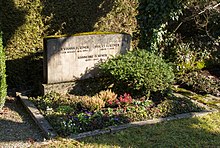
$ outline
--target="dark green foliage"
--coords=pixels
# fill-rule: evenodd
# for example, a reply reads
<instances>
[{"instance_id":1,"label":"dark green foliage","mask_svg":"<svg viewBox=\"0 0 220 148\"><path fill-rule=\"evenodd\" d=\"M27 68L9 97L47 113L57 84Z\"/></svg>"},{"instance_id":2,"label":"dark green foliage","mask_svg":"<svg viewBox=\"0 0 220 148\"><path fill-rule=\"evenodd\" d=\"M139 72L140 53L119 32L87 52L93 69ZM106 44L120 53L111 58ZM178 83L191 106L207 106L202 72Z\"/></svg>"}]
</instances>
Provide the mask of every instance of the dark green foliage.
<instances>
[{"instance_id":1,"label":"dark green foliage","mask_svg":"<svg viewBox=\"0 0 220 148\"><path fill-rule=\"evenodd\" d=\"M169 44L164 40L169 37L170 32L168 32L167 28L169 24L167 23L171 20L178 20L179 17L182 12L182 9L181 0L140 0L139 13L138 19L140 27L142 34L142 38L143 38L140 46L146 46L150 47L150 50L155 53L161 55L159 54L163 54L163 51L166 45L164 44Z\"/></svg>"},{"instance_id":2,"label":"dark green foliage","mask_svg":"<svg viewBox=\"0 0 220 148\"><path fill-rule=\"evenodd\" d=\"M5 62L5 55L3 46L2 41L2 33L0 28L0 112L3 106L4 106L5 100L7 93L6 75L5 72L6 72L5 67L6 69Z\"/></svg>"},{"instance_id":3,"label":"dark green foliage","mask_svg":"<svg viewBox=\"0 0 220 148\"><path fill-rule=\"evenodd\" d=\"M36 85L41 79L42 68L41 57L40 59L41 53L38 51L42 51L43 46L42 41L44 34L44 26L41 15L42 7L40 0L32 1L7 0L6 0L0 4L0 6L2 11L1 16L3 24L2 25L2 29L4 33L3 40L5 46L7 70L6 72L8 76L7 78L7 82L10 87L21 89L21 87L24 89L29 89L34 86L34 81Z\"/></svg>"},{"instance_id":4,"label":"dark green foliage","mask_svg":"<svg viewBox=\"0 0 220 148\"><path fill-rule=\"evenodd\" d=\"M219 51L218 47L219 37L219 25L220 17L218 7L217 8L218 1L214 0L213 1L207 0L188 0L184 1L180 0L166 0L168 1L160 0L140 0L139 6L139 10L138 21L140 26L141 36L141 41L139 45L142 47L148 46L150 50L168 60L175 63L178 68L183 68L184 71L185 65L188 67L188 70L193 70L198 69L194 66L199 62L204 62L204 60L208 60L215 64L219 62ZM186 59L185 61L180 61L178 57ZM190 46L186 48L181 48L186 44ZM192 54L196 57L191 56Z\"/></svg>"},{"instance_id":5,"label":"dark green foliage","mask_svg":"<svg viewBox=\"0 0 220 148\"><path fill-rule=\"evenodd\" d=\"M137 51L129 52L124 55L120 55L115 58L110 59L106 62L105 63L101 63L100 68L105 74L112 76L115 80L115 82L123 83L127 84L127 88L128 87L135 90L141 90L147 92L151 92L162 91L168 88L172 83L174 79L174 74L171 67L163 61L163 59L145 50L135 50Z\"/></svg>"},{"instance_id":6,"label":"dark green foliage","mask_svg":"<svg viewBox=\"0 0 220 148\"><path fill-rule=\"evenodd\" d=\"M112 8L114 3L113 0L104 1L102 0L67 0L63 1L57 0L42 0L41 3L42 8L43 6L42 12L42 16L43 22L45 26L46 31L45 29L47 35L62 34L71 34L83 32L93 31L95 23L101 18L99 17L105 16Z\"/></svg>"},{"instance_id":7,"label":"dark green foliage","mask_svg":"<svg viewBox=\"0 0 220 148\"><path fill-rule=\"evenodd\" d=\"M6 50L7 60L18 59L19 59L34 53L37 51L42 50L42 39L44 30L44 25L42 21L41 12L43 7L41 4L40 0L32 1L7 0L3 1L0 7L1 7L2 11L2 31L4 32L4 36L3 40L6 47Z\"/></svg>"},{"instance_id":8,"label":"dark green foliage","mask_svg":"<svg viewBox=\"0 0 220 148\"><path fill-rule=\"evenodd\" d=\"M189 88L194 91L198 93L207 94L211 94L216 96L220 96L220 80L218 78L212 77L207 76L201 73L201 71L197 72L195 71L181 76L179 80L180 80L181 84L185 87Z\"/></svg>"},{"instance_id":9,"label":"dark green foliage","mask_svg":"<svg viewBox=\"0 0 220 148\"><path fill-rule=\"evenodd\" d=\"M139 0L114 0L114 2L111 11L106 15L102 17L95 23L94 27L95 31L114 32L122 32L130 34L132 37L132 43L135 48L138 45L140 33L138 26L139 27L137 19L138 12Z\"/></svg>"},{"instance_id":10,"label":"dark green foliage","mask_svg":"<svg viewBox=\"0 0 220 148\"><path fill-rule=\"evenodd\" d=\"M216 7L219 2L215 0L212 1L208 0L189 0L184 3L183 16L181 16L178 22L172 22L172 25L170 25L169 29L171 32L173 27L176 28L175 34L179 36L176 45L178 45L171 49L177 51L176 58L175 62L180 64L187 65L191 69L190 71L196 70L197 65L196 63L206 62L205 63L204 67L208 67L214 64L219 63L219 37L220 33L218 28L220 27L220 13L217 7ZM184 63L179 61L180 55L186 59ZM177 28L173 26L178 26Z\"/></svg>"}]
</instances>

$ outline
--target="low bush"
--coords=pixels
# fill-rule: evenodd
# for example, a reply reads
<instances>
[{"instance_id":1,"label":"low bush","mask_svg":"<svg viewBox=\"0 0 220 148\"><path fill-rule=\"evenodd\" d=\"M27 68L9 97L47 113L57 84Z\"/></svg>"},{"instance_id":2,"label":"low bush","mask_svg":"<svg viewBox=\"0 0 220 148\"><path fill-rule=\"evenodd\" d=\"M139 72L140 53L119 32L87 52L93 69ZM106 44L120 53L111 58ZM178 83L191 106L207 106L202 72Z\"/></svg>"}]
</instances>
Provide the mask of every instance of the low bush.
<instances>
[{"instance_id":1,"label":"low bush","mask_svg":"<svg viewBox=\"0 0 220 148\"><path fill-rule=\"evenodd\" d=\"M106 106L113 107L124 107L129 106L132 102L133 104L133 100L131 96L129 95L131 94L124 93L124 95L120 95L119 99L112 100L108 100L106 104L108 105Z\"/></svg>"},{"instance_id":2,"label":"low bush","mask_svg":"<svg viewBox=\"0 0 220 148\"><path fill-rule=\"evenodd\" d=\"M162 91L166 89L170 86L174 80L174 74L171 67L161 58L145 50L135 50L124 55L120 55L105 62L100 64L100 68L103 73L108 76L113 78L115 82L124 84L131 89L136 90L140 90L144 92L151 92Z\"/></svg>"}]
</instances>

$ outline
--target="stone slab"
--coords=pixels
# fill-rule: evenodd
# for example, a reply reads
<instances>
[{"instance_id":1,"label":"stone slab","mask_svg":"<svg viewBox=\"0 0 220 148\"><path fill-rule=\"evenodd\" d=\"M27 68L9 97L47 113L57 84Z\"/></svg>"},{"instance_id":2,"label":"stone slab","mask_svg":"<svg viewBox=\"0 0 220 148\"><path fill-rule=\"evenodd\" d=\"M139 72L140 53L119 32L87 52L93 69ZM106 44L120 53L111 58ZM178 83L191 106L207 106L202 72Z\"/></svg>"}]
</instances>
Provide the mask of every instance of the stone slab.
<instances>
[{"instance_id":1,"label":"stone slab","mask_svg":"<svg viewBox=\"0 0 220 148\"><path fill-rule=\"evenodd\" d=\"M43 95L47 94L51 92L55 92L61 94L66 94L72 90L72 89L75 84L75 82L64 82L66 83L51 84L40 84L40 91L41 95Z\"/></svg>"},{"instance_id":2,"label":"stone slab","mask_svg":"<svg viewBox=\"0 0 220 148\"><path fill-rule=\"evenodd\" d=\"M49 123L40 112L34 104L30 101L29 101L27 96L24 96L20 93L16 93L16 96L20 99L22 104L23 104L26 109L30 114L32 118L35 122L40 128L43 132L45 136L49 139L53 138L57 136L57 134L54 129L53 129Z\"/></svg>"},{"instance_id":3,"label":"stone slab","mask_svg":"<svg viewBox=\"0 0 220 148\"><path fill-rule=\"evenodd\" d=\"M109 58L116 55L125 53L126 51L130 49L131 36L127 34L113 33L102 33L100 34L89 34L77 35L62 37L50 37L44 38L44 83L49 84L64 82L68 82L72 81L76 79L82 79L90 77L96 76L97 72L96 65L100 62L104 61Z\"/></svg>"}]
</instances>

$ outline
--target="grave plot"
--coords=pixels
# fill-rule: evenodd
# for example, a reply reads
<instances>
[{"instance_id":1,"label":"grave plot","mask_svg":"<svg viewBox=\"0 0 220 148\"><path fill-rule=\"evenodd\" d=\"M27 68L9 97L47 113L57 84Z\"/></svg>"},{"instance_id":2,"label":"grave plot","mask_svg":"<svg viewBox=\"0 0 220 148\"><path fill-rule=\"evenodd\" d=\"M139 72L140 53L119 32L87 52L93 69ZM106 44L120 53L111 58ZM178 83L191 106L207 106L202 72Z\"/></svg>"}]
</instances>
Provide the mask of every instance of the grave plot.
<instances>
[{"instance_id":1,"label":"grave plot","mask_svg":"<svg viewBox=\"0 0 220 148\"><path fill-rule=\"evenodd\" d=\"M140 125L146 122L154 123L169 120L200 115L196 112L205 111L205 114L211 112L206 107L189 99L188 97L177 95L173 92L175 90L172 85L174 81L174 75L171 66L166 63L162 58L145 50L139 50L129 51L130 47L130 36L126 34L110 33L105 34L92 34L63 37L49 37L44 40L45 47L44 58L44 73L45 83L43 89L45 95L35 98L30 98L49 122L59 135L66 136L75 135L86 132L96 130L95 132L83 134L80 137L95 135L94 133L107 133L110 131L116 131L130 126L139 121L141 122L133 125ZM118 126L122 126L112 128L112 126ZM105 128L110 129L105 132ZM125 123L129 126L124 126ZM164 119L157 119L162 117Z\"/></svg>"}]
</instances>

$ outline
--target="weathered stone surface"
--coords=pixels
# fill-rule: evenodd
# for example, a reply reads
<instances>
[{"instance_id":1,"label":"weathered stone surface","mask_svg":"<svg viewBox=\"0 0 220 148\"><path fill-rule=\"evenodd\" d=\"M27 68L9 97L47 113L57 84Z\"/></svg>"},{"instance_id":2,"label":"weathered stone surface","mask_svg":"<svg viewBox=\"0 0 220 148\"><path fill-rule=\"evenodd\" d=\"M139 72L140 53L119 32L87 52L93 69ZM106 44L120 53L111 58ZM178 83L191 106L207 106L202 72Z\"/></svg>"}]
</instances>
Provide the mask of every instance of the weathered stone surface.
<instances>
[{"instance_id":1,"label":"weathered stone surface","mask_svg":"<svg viewBox=\"0 0 220 148\"><path fill-rule=\"evenodd\" d=\"M123 53L130 49L130 43L131 37L127 34L111 33L108 34L100 34L80 35L64 37L49 37L44 39L44 79L46 84L72 81L79 78L84 78L91 77L96 75L96 64L109 58L118 54Z\"/></svg>"},{"instance_id":2,"label":"weathered stone surface","mask_svg":"<svg viewBox=\"0 0 220 148\"><path fill-rule=\"evenodd\" d=\"M41 84L40 87L41 94L44 95L51 92L55 92L61 94L65 94L69 92L73 87L75 84L75 82L66 82L66 83L50 84Z\"/></svg>"},{"instance_id":3,"label":"weathered stone surface","mask_svg":"<svg viewBox=\"0 0 220 148\"><path fill-rule=\"evenodd\" d=\"M57 134L54 129L53 129L49 123L40 112L34 104L30 101L29 101L27 96L24 96L20 93L16 93L16 95L19 99L20 97L21 102L24 106L35 122L40 128L44 133L47 138L49 139L53 138L57 136Z\"/></svg>"}]
</instances>

